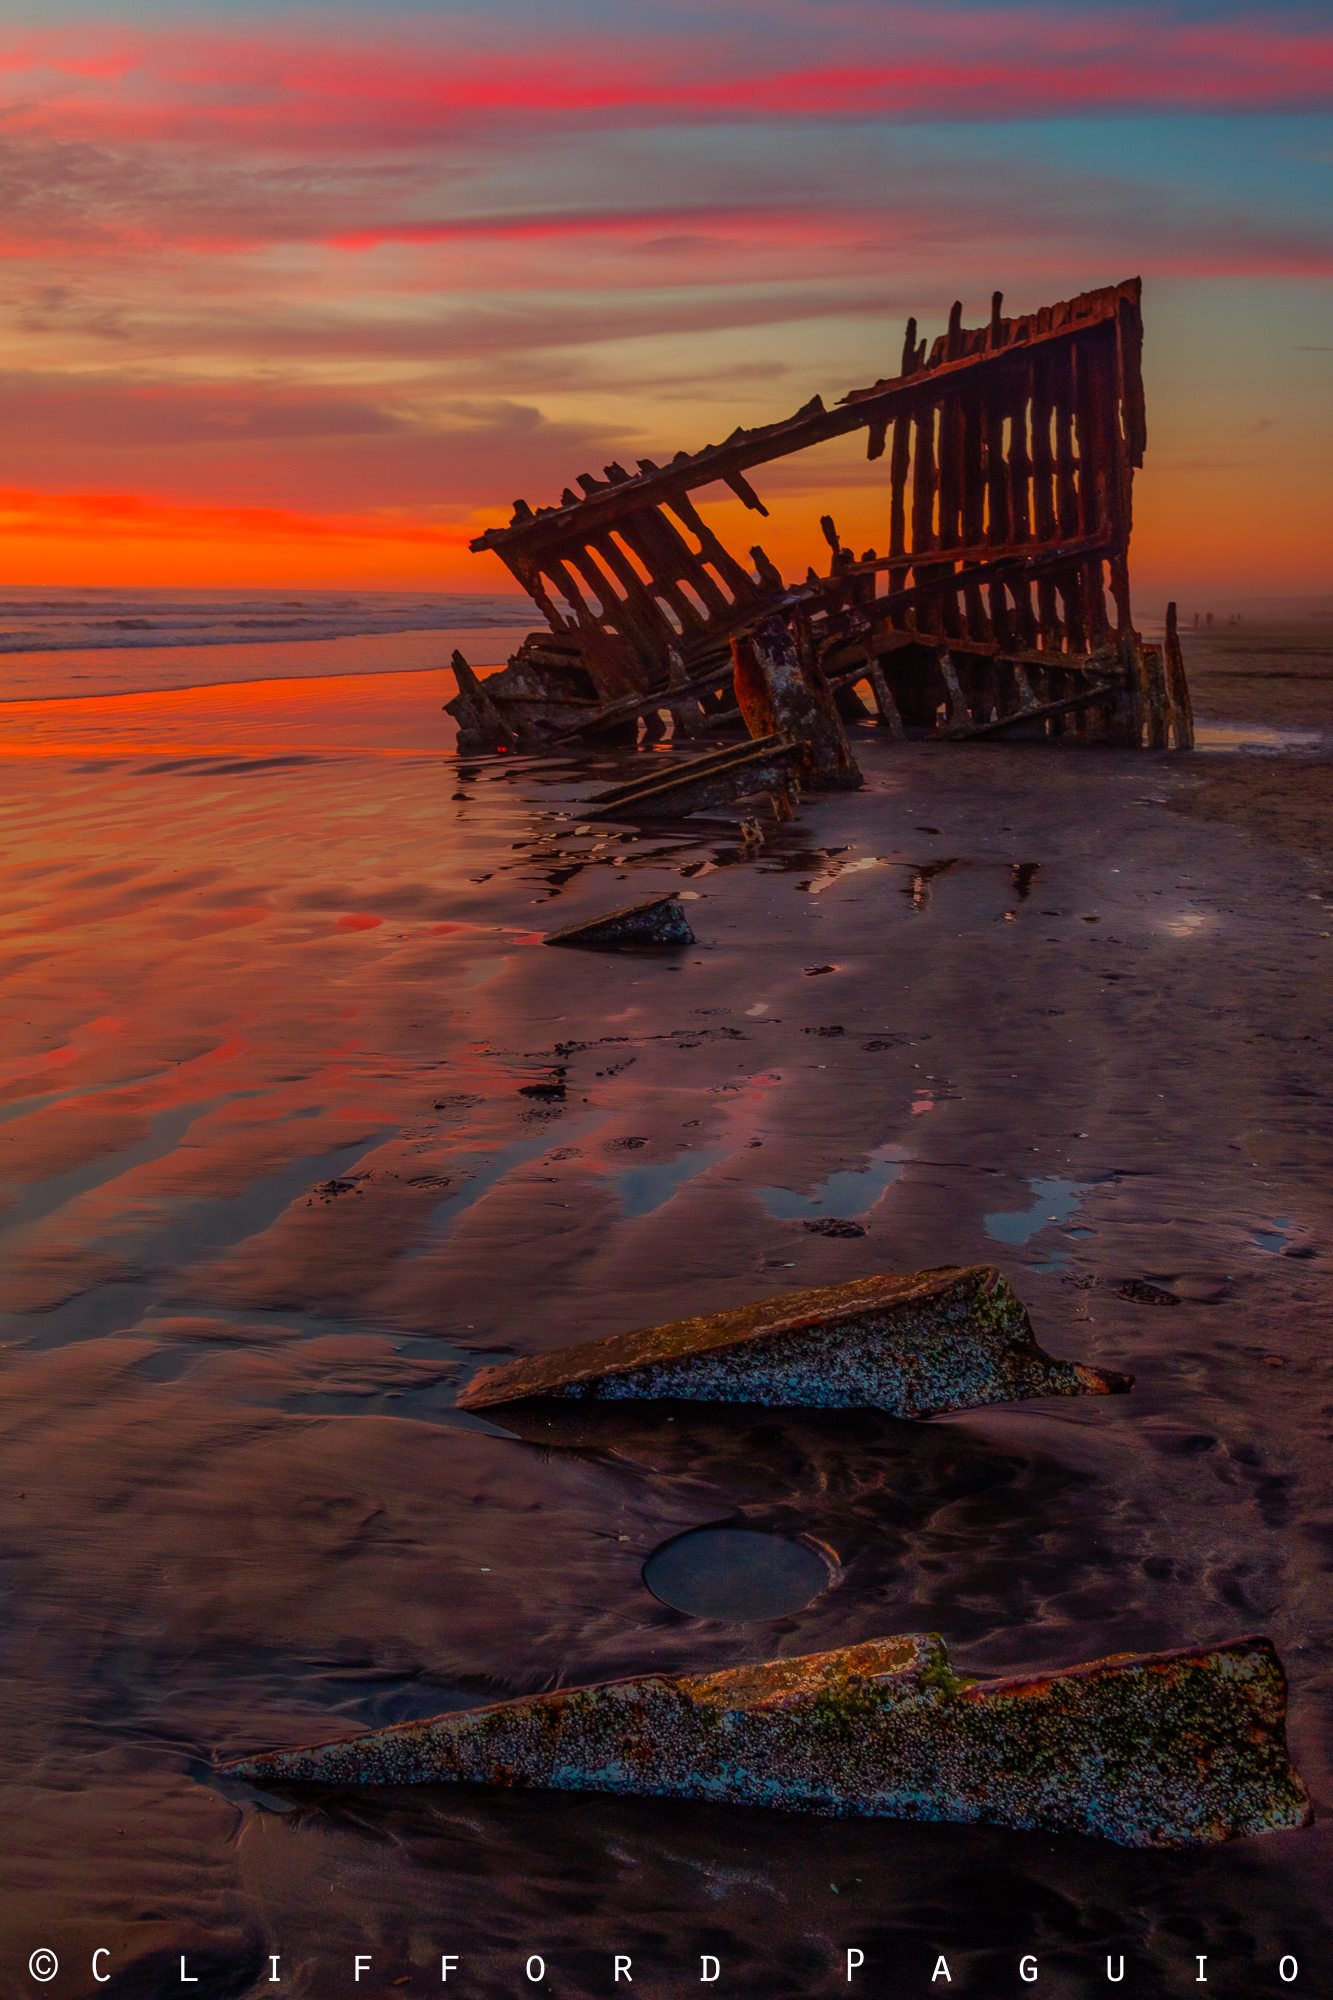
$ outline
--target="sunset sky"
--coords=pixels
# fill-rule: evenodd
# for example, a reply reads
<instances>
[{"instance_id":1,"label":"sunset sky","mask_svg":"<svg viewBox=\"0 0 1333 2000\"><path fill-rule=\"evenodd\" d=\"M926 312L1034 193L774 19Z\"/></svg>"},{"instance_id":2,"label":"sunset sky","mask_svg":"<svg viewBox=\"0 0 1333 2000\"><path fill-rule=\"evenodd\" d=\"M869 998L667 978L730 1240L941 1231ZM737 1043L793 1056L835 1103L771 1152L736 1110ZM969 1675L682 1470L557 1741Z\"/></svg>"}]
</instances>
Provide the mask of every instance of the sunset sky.
<instances>
[{"instance_id":1,"label":"sunset sky","mask_svg":"<svg viewBox=\"0 0 1333 2000\"><path fill-rule=\"evenodd\" d=\"M519 495L544 504L580 471L701 444L895 370L907 313L934 335L957 295L973 323L998 285L1011 312L1141 272L1145 281L1149 457L1137 489L1136 574L1147 591L1333 591L1333 21L1328 6L880 4L875 0L494 1L483 13L441 0L414 8L135 4L113 15L94 3L0 4L1 581L12 584L270 584L501 589L506 573L465 546ZM815 517L829 503L851 541L882 541L882 473L846 447L760 475L770 554L803 570Z\"/></svg>"}]
</instances>

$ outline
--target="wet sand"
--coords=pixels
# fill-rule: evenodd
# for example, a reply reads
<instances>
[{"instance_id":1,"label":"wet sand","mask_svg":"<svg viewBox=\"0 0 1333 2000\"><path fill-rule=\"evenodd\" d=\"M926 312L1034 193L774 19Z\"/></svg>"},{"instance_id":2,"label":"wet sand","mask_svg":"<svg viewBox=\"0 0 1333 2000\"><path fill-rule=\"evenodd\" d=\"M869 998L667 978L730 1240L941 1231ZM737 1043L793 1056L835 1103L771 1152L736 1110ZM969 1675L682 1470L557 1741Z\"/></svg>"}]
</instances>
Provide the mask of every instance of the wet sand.
<instances>
[{"instance_id":1,"label":"wet sand","mask_svg":"<svg viewBox=\"0 0 1333 2000\"><path fill-rule=\"evenodd\" d=\"M963 1671L1013 1670L1267 1630L1290 1668L1294 1756L1320 1802L1330 1797L1329 1191L1327 802L1333 722L1327 629L1185 638L1201 720L1323 733L1307 752L1152 757L1019 746L890 746L858 733L867 791L815 801L753 862L723 826L630 837L576 832L578 798L628 760L458 763L446 754L443 680L422 673L6 707L0 714L7 1036L0 1082L1 1575L0 1760L7 1790L0 1988L20 1992L33 1948L60 1952L55 1994L90 1994L90 1952L109 1947L116 1995L174 1992L182 1950L205 1995L265 1993L270 1951L292 1995L438 1991L440 1953L458 1954L462 1992L523 1991L522 1958L540 1951L561 1994L611 1992L611 1952L631 1952L640 1991L681 1991L716 1952L731 1993L844 1992L841 1952L859 1945L873 1992L926 1990L940 1950L962 1992L1015 1992L1019 1954L1039 1955L1043 1996L1101 1990L1105 1953L1125 1951L1138 1995L1191 1991L1199 1951L1216 1992L1318 1990L1330 1952L1329 1823L1204 1854L1141 1856L1078 1840L587 1798L432 1792L285 1802L214 1780L212 1759L578 1680L818 1649L893 1630L939 1629ZM1028 1405L908 1426L869 1416L597 1409L517 1437L453 1407L476 1364L876 1270L983 1260L1002 1264L1053 1352L1137 1373L1130 1397ZM740 1623L686 1616L645 1588L644 1559L687 1527L724 1522L804 1532L837 1553L837 1581L795 1616ZM541 931L670 886L687 893L698 946L663 961L542 950ZM1302 1986L1278 1987L1281 1953L1302 1959Z\"/></svg>"}]
</instances>

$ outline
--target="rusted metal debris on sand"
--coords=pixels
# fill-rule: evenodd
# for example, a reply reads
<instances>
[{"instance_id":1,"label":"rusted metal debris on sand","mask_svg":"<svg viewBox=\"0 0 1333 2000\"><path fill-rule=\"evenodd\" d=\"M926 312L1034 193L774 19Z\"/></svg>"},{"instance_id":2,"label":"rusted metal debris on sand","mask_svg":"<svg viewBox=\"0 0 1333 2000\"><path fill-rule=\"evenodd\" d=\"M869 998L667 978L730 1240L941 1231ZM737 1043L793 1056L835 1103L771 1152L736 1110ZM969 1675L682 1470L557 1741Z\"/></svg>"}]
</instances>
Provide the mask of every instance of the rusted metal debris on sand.
<instances>
[{"instance_id":1,"label":"rusted metal debris on sand","mask_svg":"<svg viewBox=\"0 0 1333 2000\"><path fill-rule=\"evenodd\" d=\"M985 1681L957 1674L939 1637L913 1634L869 1640L845 1649L689 1675L654 1674L529 1696L304 1748L266 1751L222 1768L257 1784L386 1785L457 1783L662 1796L844 1816L973 1822L1093 1835L1130 1847L1192 1847L1308 1823L1312 1807L1286 1752L1286 1677L1269 1640L1247 1637L1205 1650L1110 1658L1051 1672Z\"/></svg>"},{"instance_id":2,"label":"rusted metal debris on sand","mask_svg":"<svg viewBox=\"0 0 1333 2000\"><path fill-rule=\"evenodd\" d=\"M883 1275L782 1295L750 1305L616 1336L481 1370L460 1396L460 1408L480 1411L534 1398L740 1402L774 1407L875 1408L909 1419L1033 1397L1115 1393L1130 1388L1132 1377L1057 1359L1038 1346L1026 1310L999 1272L989 1267L947 1267L901 1275Z\"/></svg>"}]
</instances>

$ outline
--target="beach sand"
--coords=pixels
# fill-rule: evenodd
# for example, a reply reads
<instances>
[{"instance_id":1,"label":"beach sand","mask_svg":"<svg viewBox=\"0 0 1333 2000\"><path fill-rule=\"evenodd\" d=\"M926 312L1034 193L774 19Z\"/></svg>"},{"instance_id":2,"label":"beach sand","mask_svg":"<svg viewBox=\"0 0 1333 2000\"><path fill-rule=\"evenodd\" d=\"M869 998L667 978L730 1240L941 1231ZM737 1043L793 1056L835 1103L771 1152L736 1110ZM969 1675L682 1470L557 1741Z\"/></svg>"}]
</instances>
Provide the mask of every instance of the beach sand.
<instances>
[{"instance_id":1,"label":"beach sand","mask_svg":"<svg viewBox=\"0 0 1333 2000\"><path fill-rule=\"evenodd\" d=\"M1294 1755L1318 1799L1329 1799L1330 1104L1326 1028L1333 669L1328 622L1184 635L1205 740L1275 724L1314 743L1173 757L1013 745L896 747L858 731L866 791L814 800L750 862L726 827L578 833L577 800L629 760L453 760L439 674L409 673L7 706L0 712L7 1039L0 1075L0 1490L3 1494L0 1764L7 1790L0 1987L44 1944L68 1967L52 1992L90 1992L88 1954L105 1945L126 1994L173 1991L183 1951L204 1995L261 1991L272 1951L294 1996L350 1992L353 1953L374 1956L374 1992L437 1990L441 1952L460 1955L463 1991L520 1991L524 1955L542 1952L560 1993L611 1991L610 1952L634 1953L649 1993L681 1990L713 1951L732 1993L845 1992L840 1952L859 1945L880 1991L924 1989L943 1950L957 1991L1016 1991L1019 1953L1039 1954L1043 1997L1087 1992L1122 1949L1136 1995L1184 1992L1204 1951L1218 1992L1277 1990L1277 1957L1329 1952L1330 1826L1180 1857L975 1829L827 1822L643 1801L425 1791L292 1804L213 1779L212 1760L572 1681L819 1649L894 1630L940 1630L962 1671L1005 1671L1269 1631L1292 1674ZM1137 1374L1130 1397L1020 1406L911 1427L864 1415L599 1410L535 1442L454 1410L476 1364L879 1270L979 1260L1004 1268L1053 1352ZM640 1579L644 1558L682 1528L732 1519L805 1531L837 1551L840 1578L802 1613L767 1624L693 1620L655 1600ZM684 892L698 946L661 960L542 950L542 931L667 887ZM865 1233L831 1237L805 1226L834 1215Z\"/></svg>"}]
</instances>

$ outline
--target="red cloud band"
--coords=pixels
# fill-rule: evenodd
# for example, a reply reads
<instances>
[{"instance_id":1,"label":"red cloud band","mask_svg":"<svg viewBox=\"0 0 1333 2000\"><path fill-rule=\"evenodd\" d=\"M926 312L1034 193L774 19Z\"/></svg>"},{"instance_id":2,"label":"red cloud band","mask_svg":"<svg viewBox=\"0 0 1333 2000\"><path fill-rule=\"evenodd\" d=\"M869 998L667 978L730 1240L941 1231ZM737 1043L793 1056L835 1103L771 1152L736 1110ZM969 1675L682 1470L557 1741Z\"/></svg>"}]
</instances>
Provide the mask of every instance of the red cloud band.
<instances>
[{"instance_id":1,"label":"red cloud band","mask_svg":"<svg viewBox=\"0 0 1333 2000\"><path fill-rule=\"evenodd\" d=\"M1219 111L1317 108L1333 101L1333 28L1309 26L1309 16L1261 13L1202 23L1105 8L1067 20L1038 9L992 10L888 8L826 25L819 62L767 62L753 33L608 35L478 51L406 22L366 43L297 43L280 33L91 32L72 55L66 41L26 36L0 49L0 72L11 75L20 103L10 113L10 127L37 124L75 136L129 139L255 140L287 149L321 137L341 145L447 143L483 129L572 128L865 118L1001 118L1170 108Z\"/></svg>"}]
</instances>

